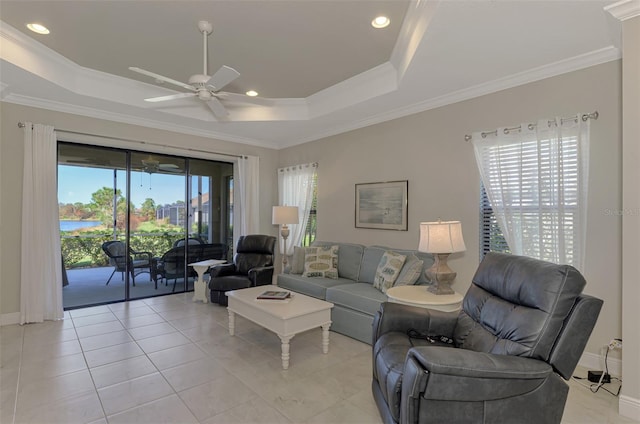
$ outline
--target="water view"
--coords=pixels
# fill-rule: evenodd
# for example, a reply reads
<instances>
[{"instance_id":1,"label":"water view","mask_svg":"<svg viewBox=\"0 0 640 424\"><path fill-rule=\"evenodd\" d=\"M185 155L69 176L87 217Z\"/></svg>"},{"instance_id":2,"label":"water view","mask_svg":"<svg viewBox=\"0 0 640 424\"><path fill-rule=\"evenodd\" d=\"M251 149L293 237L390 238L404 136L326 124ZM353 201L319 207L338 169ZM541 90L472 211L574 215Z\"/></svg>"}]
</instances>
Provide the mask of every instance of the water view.
<instances>
[{"instance_id":1,"label":"water view","mask_svg":"<svg viewBox=\"0 0 640 424\"><path fill-rule=\"evenodd\" d=\"M74 220L59 220L60 226L60 231L74 231L81 228L86 228L95 227L101 225L101 221L90 221L84 220L86 221Z\"/></svg>"}]
</instances>

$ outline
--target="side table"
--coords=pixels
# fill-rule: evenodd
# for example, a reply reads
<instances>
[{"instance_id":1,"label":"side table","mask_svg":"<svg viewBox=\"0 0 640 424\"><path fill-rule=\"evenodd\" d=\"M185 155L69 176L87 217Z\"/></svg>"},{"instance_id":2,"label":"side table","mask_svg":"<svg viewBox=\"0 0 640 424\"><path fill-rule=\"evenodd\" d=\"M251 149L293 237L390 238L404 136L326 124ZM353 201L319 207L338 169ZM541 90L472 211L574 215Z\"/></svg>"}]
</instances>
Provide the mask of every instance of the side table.
<instances>
[{"instance_id":1,"label":"side table","mask_svg":"<svg viewBox=\"0 0 640 424\"><path fill-rule=\"evenodd\" d=\"M406 285L404 286L398 286L390 288L386 292L389 302L397 303L449 312L454 312L460 310L462 305L463 296L457 292L449 295L437 295L427 291L427 287L423 285Z\"/></svg>"},{"instance_id":2,"label":"side table","mask_svg":"<svg viewBox=\"0 0 640 424\"><path fill-rule=\"evenodd\" d=\"M198 279L194 284L194 292L193 301L201 300L204 304L208 303L207 294L207 290L206 283L203 278L203 274L212 266L223 264L227 260L219 260L211 259L198 262L188 264L190 267L191 265L198 275Z\"/></svg>"}]
</instances>

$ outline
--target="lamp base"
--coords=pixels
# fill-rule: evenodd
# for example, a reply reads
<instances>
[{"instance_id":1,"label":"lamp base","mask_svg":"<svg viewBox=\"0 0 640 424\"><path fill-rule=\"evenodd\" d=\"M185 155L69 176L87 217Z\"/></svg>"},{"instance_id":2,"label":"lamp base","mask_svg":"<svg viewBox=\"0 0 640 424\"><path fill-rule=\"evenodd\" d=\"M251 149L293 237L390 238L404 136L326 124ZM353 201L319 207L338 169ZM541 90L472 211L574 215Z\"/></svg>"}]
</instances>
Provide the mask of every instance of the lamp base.
<instances>
[{"instance_id":1,"label":"lamp base","mask_svg":"<svg viewBox=\"0 0 640 424\"><path fill-rule=\"evenodd\" d=\"M434 264L429 269L425 270L425 277L433 284L426 289L430 292L437 295L445 295L454 294L455 292L450 286L457 274L447 265L447 257L450 255L446 253L444 254L434 254Z\"/></svg>"},{"instance_id":2,"label":"lamp base","mask_svg":"<svg viewBox=\"0 0 640 424\"><path fill-rule=\"evenodd\" d=\"M282 272L284 272L287 267L288 263L287 256L287 239L290 235L290 231L287 225L285 224L284 223L281 229L281 235L283 239L283 243L282 262Z\"/></svg>"}]
</instances>

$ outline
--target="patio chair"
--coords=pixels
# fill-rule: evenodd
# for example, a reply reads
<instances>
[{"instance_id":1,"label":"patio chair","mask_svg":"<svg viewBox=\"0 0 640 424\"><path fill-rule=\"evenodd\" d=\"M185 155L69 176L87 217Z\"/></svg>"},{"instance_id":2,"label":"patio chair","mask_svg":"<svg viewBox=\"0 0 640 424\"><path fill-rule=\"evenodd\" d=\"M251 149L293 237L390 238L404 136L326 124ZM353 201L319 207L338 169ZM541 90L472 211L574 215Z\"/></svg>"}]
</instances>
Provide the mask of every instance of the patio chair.
<instances>
[{"instance_id":1,"label":"patio chair","mask_svg":"<svg viewBox=\"0 0 640 424\"><path fill-rule=\"evenodd\" d=\"M220 243L212 243L210 244L203 244L197 248L198 254L198 261L213 259L222 259L226 260L229 248L228 244Z\"/></svg>"},{"instance_id":2,"label":"patio chair","mask_svg":"<svg viewBox=\"0 0 640 424\"><path fill-rule=\"evenodd\" d=\"M109 241L102 244L102 249L109 258L109 264L114 266L114 270L106 283L107 286L116 272L121 272L124 280L124 273L127 269L127 265L126 244L120 241ZM151 268L152 254L149 252L141 252L130 249L130 256L128 256L128 264L133 286L135 286L135 277L145 272L151 274ZM155 287L157 290L157 281L155 281Z\"/></svg>"},{"instance_id":3,"label":"patio chair","mask_svg":"<svg viewBox=\"0 0 640 424\"><path fill-rule=\"evenodd\" d=\"M189 246L195 245L199 245L204 244L204 242L201 238L197 237L190 237L186 239L180 239L174 242L173 247L180 247L185 245L186 244L191 245Z\"/></svg>"},{"instance_id":4,"label":"patio chair","mask_svg":"<svg viewBox=\"0 0 640 424\"><path fill-rule=\"evenodd\" d=\"M157 271L161 278L165 280L165 285L167 285L169 279L173 279L173 287L172 291L175 291L178 278L182 278L185 283L187 278L197 276L193 268L187 267L185 276L185 266L186 264L198 261L198 253L199 249L195 249L191 248L186 251L188 256L185 261L185 246L184 246L174 247L164 253L162 257L158 260Z\"/></svg>"},{"instance_id":5,"label":"patio chair","mask_svg":"<svg viewBox=\"0 0 640 424\"><path fill-rule=\"evenodd\" d=\"M185 274L185 264L211 259L227 259L228 246L222 243L204 244L196 243L190 241L196 239L189 239L187 250L187 258L185 262L185 245L183 238L181 246L175 246L163 254L162 258L153 258L153 269L152 276L159 277L165 281L166 286L169 279L173 279L173 290L174 292L178 278L184 278ZM195 271L190 267L187 268L187 278L196 276Z\"/></svg>"}]
</instances>

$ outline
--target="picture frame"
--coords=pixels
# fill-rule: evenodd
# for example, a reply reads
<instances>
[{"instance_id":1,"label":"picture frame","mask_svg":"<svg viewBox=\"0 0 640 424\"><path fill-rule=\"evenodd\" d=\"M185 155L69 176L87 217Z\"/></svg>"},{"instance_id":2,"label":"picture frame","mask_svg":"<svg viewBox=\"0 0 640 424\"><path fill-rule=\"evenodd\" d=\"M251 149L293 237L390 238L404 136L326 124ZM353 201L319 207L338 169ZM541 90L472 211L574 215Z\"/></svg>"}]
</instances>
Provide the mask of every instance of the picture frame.
<instances>
[{"instance_id":1,"label":"picture frame","mask_svg":"<svg viewBox=\"0 0 640 424\"><path fill-rule=\"evenodd\" d=\"M406 231L408 230L408 180L403 180L399 181L366 183L355 184L355 228L361 228Z\"/></svg>"}]
</instances>

